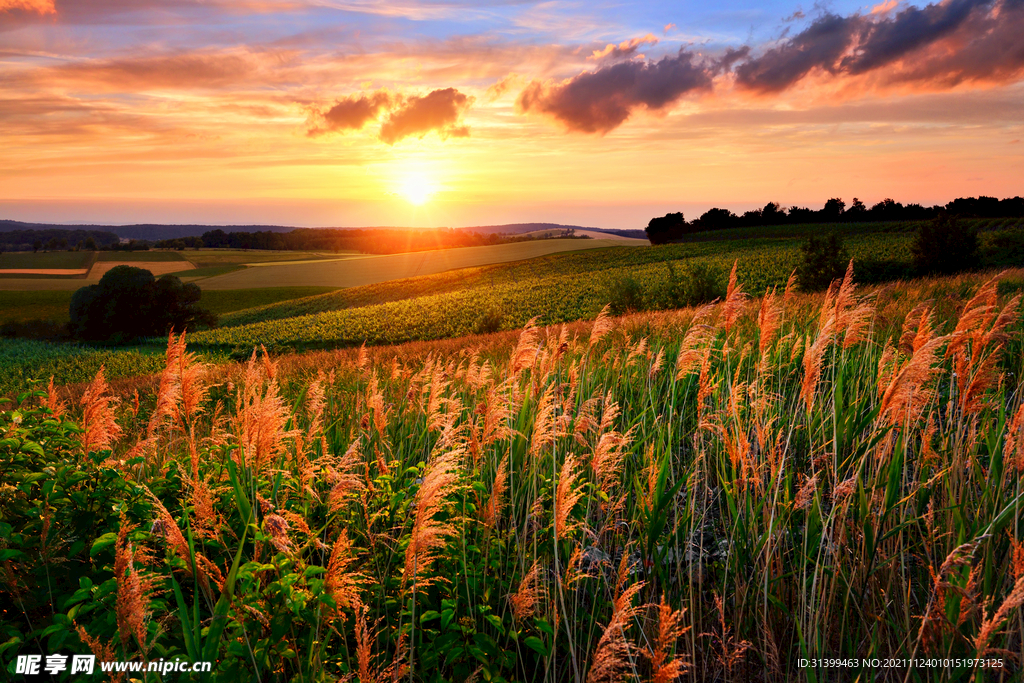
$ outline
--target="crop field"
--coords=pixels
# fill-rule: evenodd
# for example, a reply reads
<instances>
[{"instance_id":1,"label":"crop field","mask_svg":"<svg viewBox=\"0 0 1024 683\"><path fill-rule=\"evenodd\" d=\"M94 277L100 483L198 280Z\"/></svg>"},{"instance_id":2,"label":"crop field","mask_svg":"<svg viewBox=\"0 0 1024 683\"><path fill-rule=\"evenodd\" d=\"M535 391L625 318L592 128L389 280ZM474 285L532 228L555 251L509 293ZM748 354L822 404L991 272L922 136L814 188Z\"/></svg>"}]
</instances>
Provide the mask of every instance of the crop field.
<instances>
[{"instance_id":1,"label":"crop field","mask_svg":"<svg viewBox=\"0 0 1024 683\"><path fill-rule=\"evenodd\" d=\"M507 244L460 248L379 256L366 256L327 262L269 266L249 269L207 279L202 283L203 289L233 289L256 288L272 283L281 286L314 286L351 287L469 267L527 259L563 251L591 249L613 246L622 246L622 242L610 240L564 240L552 239Z\"/></svg>"},{"instance_id":2,"label":"crop field","mask_svg":"<svg viewBox=\"0 0 1024 683\"><path fill-rule=\"evenodd\" d=\"M9 252L0 254L0 270L13 269L79 269L88 267L93 257L93 253L83 251L77 252L55 251L53 252Z\"/></svg>"},{"instance_id":3,"label":"crop field","mask_svg":"<svg viewBox=\"0 0 1024 683\"><path fill-rule=\"evenodd\" d=\"M327 258L343 258L357 253L344 251L327 253L315 252L280 251L224 249L201 249L182 252L193 262L202 267L233 265L239 265L251 263L295 261L311 260Z\"/></svg>"},{"instance_id":4,"label":"crop field","mask_svg":"<svg viewBox=\"0 0 1024 683\"><path fill-rule=\"evenodd\" d=\"M668 275L666 261L697 261L717 267L723 278L735 260L739 265L739 274L753 291L784 285L799 261L799 241L748 242L738 249L733 243L715 242L629 248L553 256L517 264L450 273L354 289L239 312L224 319L225 328L194 334L194 344L244 349L260 343L272 348L305 348L364 343L379 344L460 336L474 332L484 314L493 311L500 313L504 329L519 327L536 315L544 325L591 318L612 298L615 279L629 275L653 293L665 288ZM856 258L907 260L908 236L871 234L850 243L850 252Z\"/></svg>"},{"instance_id":5,"label":"crop field","mask_svg":"<svg viewBox=\"0 0 1024 683\"><path fill-rule=\"evenodd\" d=\"M98 261L103 262L117 262L121 263L142 262L163 262L184 261L189 259L182 252L159 250L148 250L146 251L102 251L98 253Z\"/></svg>"},{"instance_id":6,"label":"crop field","mask_svg":"<svg viewBox=\"0 0 1024 683\"><path fill-rule=\"evenodd\" d=\"M0 666L11 672L18 653L104 651L109 659L186 657L214 662L213 678L274 680L547 681L969 681L1017 680L1024 633L1024 409L1021 298L1024 270L998 275L971 275L859 288L849 276L825 295L780 289L758 299L744 293L764 290L734 276L723 302L704 307L582 322L407 346L354 349L208 365L172 336L151 389L113 396L102 373L83 389L41 391L0 412L0 491L0 518L5 528L6 610ZM826 658L851 662L842 672L798 663Z\"/></svg>"}]
</instances>

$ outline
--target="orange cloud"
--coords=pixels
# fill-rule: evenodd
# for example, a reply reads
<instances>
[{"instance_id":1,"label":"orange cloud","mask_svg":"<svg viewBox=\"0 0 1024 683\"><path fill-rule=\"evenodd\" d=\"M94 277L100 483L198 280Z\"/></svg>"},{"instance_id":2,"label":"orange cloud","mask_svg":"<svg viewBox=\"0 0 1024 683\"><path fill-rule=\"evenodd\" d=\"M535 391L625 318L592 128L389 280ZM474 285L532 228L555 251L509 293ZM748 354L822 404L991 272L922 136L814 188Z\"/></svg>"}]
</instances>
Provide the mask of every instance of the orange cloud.
<instances>
[{"instance_id":1,"label":"orange cloud","mask_svg":"<svg viewBox=\"0 0 1024 683\"><path fill-rule=\"evenodd\" d=\"M41 15L56 14L56 9L54 4L54 0L0 0L0 12L5 12L18 10L28 12L36 13Z\"/></svg>"},{"instance_id":2,"label":"orange cloud","mask_svg":"<svg viewBox=\"0 0 1024 683\"><path fill-rule=\"evenodd\" d=\"M594 50L588 60L600 60L606 57L617 58L626 58L635 56L640 47L646 44L653 45L658 43L660 39L649 33L644 36L635 38L622 42L617 45L613 44L608 44L601 50Z\"/></svg>"},{"instance_id":3,"label":"orange cloud","mask_svg":"<svg viewBox=\"0 0 1024 683\"><path fill-rule=\"evenodd\" d=\"M469 137L469 127L460 124L461 117L472 103L474 99L453 88L433 90L428 95L409 98L389 115L380 130L380 139L390 145L406 137L415 136L422 137L434 130L441 138L453 137Z\"/></svg>"},{"instance_id":4,"label":"orange cloud","mask_svg":"<svg viewBox=\"0 0 1024 683\"><path fill-rule=\"evenodd\" d=\"M885 1L872 7L871 12L869 12L873 15L885 14L898 6L900 0L885 0Z\"/></svg>"}]
</instances>

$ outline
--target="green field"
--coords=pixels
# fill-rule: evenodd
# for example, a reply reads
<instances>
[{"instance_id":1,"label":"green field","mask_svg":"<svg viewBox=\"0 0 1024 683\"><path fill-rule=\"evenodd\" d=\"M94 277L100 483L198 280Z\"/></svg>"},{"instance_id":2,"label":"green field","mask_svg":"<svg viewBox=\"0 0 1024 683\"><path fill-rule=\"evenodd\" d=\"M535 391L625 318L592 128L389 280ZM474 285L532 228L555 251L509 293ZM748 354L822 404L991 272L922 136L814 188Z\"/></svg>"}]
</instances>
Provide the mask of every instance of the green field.
<instances>
[{"instance_id":1,"label":"green field","mask_svg":"<svg viewBox=\"0 0 1024 683\"><path fill-rule=\"evenodd\" d=\"M77 252L55 251L53 252L10 252L0 254L0 270L5 269L79 269L88 267L95 252L81 251Z\"/></svg>"},{"instance_id":2,"label":"green field","mask_svg":"<svg viewBox=\"0 0 1024 683\"><path fill-rule=\"evenodd\" d=\"M69 305L75 291L63 290L6 291L0 289L0 324L11 322L22 322L30 320L51 320L57 322L67 322Z\"/></svg>"},{"instance_id":3,"label":"green field","mask_svg":"<svg viewBox=\"0 0 1024 683\"><path fill-rule=\"evenodd\" d=\"M159 262L180 261L191 260L182 253L175 251L158 251L150 250L148 251L107 251L99 252L99 261L130 262Z\"/></svg>"},{"instance_id":4,"label":"green field","mask_svg":"<svg viewBox=\"0 0 1024 683\"><path fill-rule=\"evenodd\" d=\"M617 246L621 248L622 244L612 240L561 240L553 239L516 243L377 256L369 256L316 263L275 265L248 269L208 279L202 283L203 289L235 289L256 288L275 284L281 286L310 286L351 287L463 268L528 259L559 252Z\"/></svg>"},{"instance_id":5,"label":"green field","mask_svg":"<svg viewBox=\"0 0 1024 683\"><path fill-rule=\"evenodd\" d=\"M11 322L22 322L30 320L48 320L67 323L69 306L74 291L47 290L27 291L0 291L0 324ZM220 290L204 292L200 304L220 316L256 306L270 305L279 302L322 294L333 290L323 287L279 287L254 290Z\"/></svg>"}]
</instances>

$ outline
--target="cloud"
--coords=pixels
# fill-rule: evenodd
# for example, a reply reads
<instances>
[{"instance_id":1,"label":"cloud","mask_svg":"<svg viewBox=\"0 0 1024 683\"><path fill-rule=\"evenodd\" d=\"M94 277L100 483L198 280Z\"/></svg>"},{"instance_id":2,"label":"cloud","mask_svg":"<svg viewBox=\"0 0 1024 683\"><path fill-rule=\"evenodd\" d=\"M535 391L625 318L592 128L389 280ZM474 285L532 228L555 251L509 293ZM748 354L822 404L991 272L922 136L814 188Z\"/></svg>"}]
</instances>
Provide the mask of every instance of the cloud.
<instances>
[{"instance_id":1,"label":"cloud","mask_svg":"<svg viewBox=\"0 0 1024 683\"><path fill-rule=\"evenodd\" d=\"M329 132L336 132L360 129L370 121L378 118L381 112L391 106L394 99L388 92L382 90L370 95L350 96L337 100L335 104L325 111L317 112L318 118L322 120L323 125L312 127L307 131L309 135L314 136Z\"/></svg>"},{"instance_id":2,"label":"cloud","mask_svg":"<svg viewBox=\"0 0 1024 683\"><path fill-rule=\"evenodd\" d=\"M19 11L43 15L56 14L56 9L54 5L54 0L0 0L0 13Z\"/></svg>"},{"instance_id":3,"label":"cloud","mask_svg":"<svg viewBox=\"0 0 1024 683\"><path fill-rule=\"evenodd\" d=\"M806 29L736 68L736 83L742 89L763 94L782 92L814 72L839 77L853 77L873 73L880 74L883 83L922 82L948 87L966 81L1008 81L1019 77L1024 67L1024 2L1020 0L948 0L921 8L909 7L893 14L894 3L880 5L868 16L857 14L845 17L827 13L819 17Z\"/></svg>"},{"instance_id":4,"label":"cloud","mask_svg":"<svg viewBox=\"0 0 1024 683\"><path fill-rule=\"evenodd\" d=\"M380 129L380 139L390 145L406 137L415 136L422 137L434 130L441 138L453 137L469 137L469 128L460 124L461 117L474 100L452 87L433 91L424 96L408 98L390 113Z\"/></svg>"},{"instance_id":5,"label":"cloud","mask_svg":"<svg viewBox=\"0 0 1024 683\"><path fill-rule=\"evenodd\" d=\"M520 83L523 79L518 73L511 73L497 82L488 87L486 92L486 96L487 101L494 101L502 97L510 89Z\"/></svg>"},{"instance_id":6,"label":"cloud","mask_svg":"<svg viewBox=\"0 0 1024 683\"><path fill-rule=\"evenodd\" d=\"M469 137L469 128L461 123L462 117L475 99L452 88L435 90L423 96L406 96L381 90L371 94L354 95L337 99L333 105L325 108L312 108L307 134L313 137L332 132L345 132L361 129L372 121L383 119L378 135L380 140L391 145L409 136L423 137L430 132L435 132L443 139L450 137Z\"/></svg>"},{"instance_id":7,"label":"cloud","mask_svg":"<svg viewBox=\"0 0 1024 683\"><path fill-rule=\"evenodd\" d=\"M737 84L743 88L764 93L782 91L791 86L814 69L830 69L846 51L852 40L856 29L848 19L832 14L825 14L813 22L808 28L757 58L747 61L736 68Z\"/></svg>"},{"instance_id":8,"label":"cloud","mask_svg":"<svg viewBox=\"0 0 1024 683\"><path fill-rule=\"evenodd\" d=\"M874 6L872 8L870 13L873 15L886 14L897 7L900 1L896 0L885 0L885 1Z\"/></svg>"},{"instance_id":9,"label":"cloud","mask_svg":"<svg viewBox=\"0 0 1024 683\"><path fill-rule=\"evenodd\" d=\"M617 45L613 44L607 44L606 47L600 50L594 50L587 60L601 60L605 58L616 59L631 58L635 56L640 48L645 44L654 45L658 43L660 39L649 33L642 37L639 37L624 41Z\"/></svg>"},{"instance_id":10,"label":"cloud","mask_svg":"<svg viewBox=\"0 0 1024 683\"><path fill-rule=\"evenodd\" d=\"M669 23L664 26L663 31L666 34L670 33L669 32L677 27L675 23Z\"/></svg>"},{"instance_id":11,"label":"cloud","mask_svg":"<svg viewBox=\"0 0 1024 683\"><path fill-rule=\"evenodd\" d=\"M687 93L711 89L712 73L705 65L694 62L695 55L682 48L677 55L665 57L658 61L633 61L617 63L591 72L585 72L560 83L532 81L516 100L520 112L536 111L553 117L572 131L605 134L625 122L636 109L659 111L673 104Z\"/></svg>"},{"instance_id":12,"label":"cloud","mask_svg":"<svg viewBox=\"0 0 1024 683\"><path fill-rule=\"evenodd\" d=\"M278 66L290 58L282 54L256 54L244 52L188 53L95 61L82 61L54 68L49 75L57 80L79 84L87 83L107 89L112 88L119 91L165 88L218 88L249 80L255 77L263 62L274 63Z\"/></svg>"}]
</instances>

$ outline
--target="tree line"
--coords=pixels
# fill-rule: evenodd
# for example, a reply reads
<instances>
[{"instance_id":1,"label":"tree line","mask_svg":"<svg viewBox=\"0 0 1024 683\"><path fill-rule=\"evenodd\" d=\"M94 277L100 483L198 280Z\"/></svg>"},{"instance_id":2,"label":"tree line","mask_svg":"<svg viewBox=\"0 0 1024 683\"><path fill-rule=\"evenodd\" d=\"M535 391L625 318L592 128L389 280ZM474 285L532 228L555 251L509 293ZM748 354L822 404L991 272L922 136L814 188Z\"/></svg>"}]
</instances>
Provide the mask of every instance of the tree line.
<instances>
[{"instance_id":1,"label":"tree line","mask_svg":"<svg viewBox=\"0 0 1024 683\"><path fill-rule=\"evenodd\" d=\"M237 231L229 232L219 229L205 232L201 237L187 237L160 241L155 244L159 248L181 249L198 248L220 248L293 251L355 251L374 254L388 254L472 246L481 246L539 239L532 235L483 234L471 231L448 228L424 229L380 228L351 229L300 228L287 232L258 231L254 232ZM572 228L558 232L554 231L542 238L557 238L576 237Z\"/></svg>"},{"instance_id":2,"label":"tree line","mask_svg":"<svg viewBox=\"0 0 1024 683\"><path fill-rule=\"evenodd\" d=\"M693 221L686 221L682 212L672 213L651 219L645 231L652 244L660 244L679 239L688 234L732 228L815 223L906 221L931 220L944 213L961 217L994 218L1024 217L1024 197L1018 196L1001 200L993 197L980 196L955 199L944 206L925 207L919 204L903 204L887 197L869 208L856 197L848 207L842 198L830 198L819 211L797 206L784 209L778 202L770 202L761 209L752 210L739 215L722 208L712 208Z\"/></svg>"}]
</instances>

